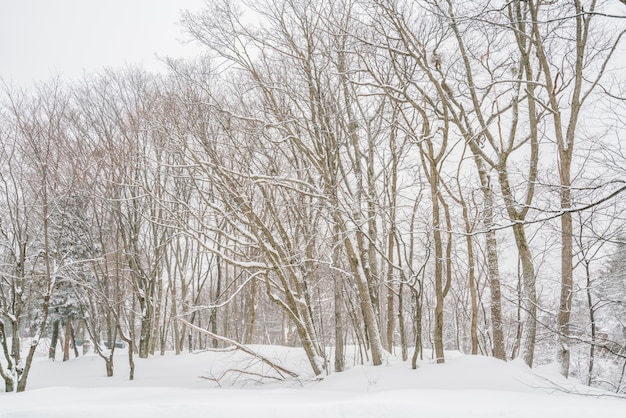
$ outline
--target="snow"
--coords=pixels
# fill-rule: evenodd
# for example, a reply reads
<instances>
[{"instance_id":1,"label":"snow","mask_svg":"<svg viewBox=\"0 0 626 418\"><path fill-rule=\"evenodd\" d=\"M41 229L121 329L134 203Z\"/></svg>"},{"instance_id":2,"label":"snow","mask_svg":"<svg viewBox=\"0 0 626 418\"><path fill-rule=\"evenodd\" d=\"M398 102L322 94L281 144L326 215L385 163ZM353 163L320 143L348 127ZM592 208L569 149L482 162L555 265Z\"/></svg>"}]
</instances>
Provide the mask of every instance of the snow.
<instances>
[{"instance_id":1,"label":"snow","mask_svg":"<svg viewBox=\"0 0 626 418\"><path fill-rule=\"evenodd\" d=\"M218 377L226 370L248 368L254 372L272 374L272 370L239 351L231 351L173 354L136 360L135 381L127 381L128 369L126 350L119 350L115 358L115 376L106 378L103 360L92 354L65 362L52 362L40 357L33 366L27 390L23 393L0 393L0 417L32 418L37 417L89 418L130 417L247 417L316 417L391 417L396 418L422 416L431 418L456 417L555 417L580 418L592 416L624 418L626 409L626 400L560 377L553 366L530 370L519 361L506 363L493 358L447 353L447 363L439 365L427 361L421 362L417 371L389 354L384 365L376 367L356 365L351 360L347 372L330 374L320 381L309 374L305 353L301 349L272 346L252 346L254 350L282 366L300 373L302 379L279 382L269 379L260 384L258 376L229 372L220 384L202 377Z\"/></svg>"}]
</instances>

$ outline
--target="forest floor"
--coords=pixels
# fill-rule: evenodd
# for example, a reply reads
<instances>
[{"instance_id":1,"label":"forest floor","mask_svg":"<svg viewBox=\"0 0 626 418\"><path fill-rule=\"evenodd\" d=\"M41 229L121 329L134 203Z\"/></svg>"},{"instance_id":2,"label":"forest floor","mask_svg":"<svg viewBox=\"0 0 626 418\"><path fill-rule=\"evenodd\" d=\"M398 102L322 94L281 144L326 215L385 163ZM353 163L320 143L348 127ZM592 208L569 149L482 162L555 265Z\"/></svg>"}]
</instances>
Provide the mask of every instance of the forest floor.
<instances>
[{"instance_id":1,"label":"forest floor","mask_svg":"<svg viewBox=\"0 0 626 418\"><path fill-rule=\"evenodd\" d=\"M136 358L135 380L128 381L129 367L125 350L120 350L115 357L115 375L107 378L103 360L91 353L65 362L39 358L33 365L26 393L0 393L0 418L38 418L45 417L80 418L143 417L156 418L221 417L289 418L406 417L497 417L501 418L542 417L586 418L592 416L607 418L626 417L626 401L607 392L591 389L575 381L563 379L552 365L531 369L517 361L506 363L493 358L447 353L448 361L438 366L427 360L420 361L418 370L412 370L409 363L390 355L383 366L363 366L352 360L345 372L331 374L320 380L312 379L304 353L300 349L274 346L253 346L252 348L277 364L299 373L300 378L281 381L258 375L277 376L274 370L240 351L170 354L143 359ZM347 353L353 358L356 353Z\"/></svg>"}]
</instances>

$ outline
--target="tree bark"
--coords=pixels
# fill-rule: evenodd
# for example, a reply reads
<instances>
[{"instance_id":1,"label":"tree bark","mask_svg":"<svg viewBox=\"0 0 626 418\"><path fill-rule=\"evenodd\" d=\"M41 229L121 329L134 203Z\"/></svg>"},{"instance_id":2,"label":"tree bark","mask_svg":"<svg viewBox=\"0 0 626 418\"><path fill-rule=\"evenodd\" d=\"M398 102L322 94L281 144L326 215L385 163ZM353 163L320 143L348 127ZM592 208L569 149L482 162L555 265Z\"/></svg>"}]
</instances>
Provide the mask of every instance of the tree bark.
<instances>
[{"instance_id":1,"label":"tree bark","mask_svg":"<svg viewBox=\"0 0 626 418\"><path fill-rule=\"evenodd\" d=\"M48 356L50 360L55 361L56 353L56 348L58 344L59 331L60 323L60 319L54 319L52 322L52 330L51 341L49 351L49 356Z\"/></svg>"},{"instance_id":2,"label":"tree bark","mask_svg":"<svg viewBox=\"0 0 626 418\"><path fill-rule=\"evenodd\" d=\"M345 367L344 322L343 308L342 287L340 283L339 278L335 277L334 282L334 302L335 340L334 368L336 372L340 372L344 371Z\"/></svg>"},{"instance_id":3,"label":"tree bark","mask_svg":"<svg viewBox=\"0 0 626 418\"><path fill-rule=\"evenodd\" d=\"M513 227L514 235L519 254L522 270L523 298L521 307L523 312L523 324L521 340L520 353L526 364L531 368L533 364L537 329L537 304L536 281L532 256L527 241L523 224L516 223Z\"/></svg>"},{"instance_id":4,"label":"tree bark","mask_svg":"<svg viewBox=\"0 0 626 418\"><path fill-rule=\"evenodd\" d=\"M64 338L63 360L64 362L69 360L70 356L70 346L72 331L72 323L70 317L68 316L66 320L65 339Z\"/></svg>"},{"instance_id":5,"label":"tree bark","mask_svg":"<svg viewBox=\"0 0 626 418\"><path fill-rule=\"evenodd\" d=\"M493 344L493 356L502 360L506 360L506 356L502 318L502 303L497 241L496 232L494 228L493 210L494 206L493 193L491 185L490 177L484 162L479 154L474 154L474 160L477 166L483 199L482 221L485 228L485 238L487 257L487 271L490 293L490 304L491 324Z\"/></svg>"}]
</instances>

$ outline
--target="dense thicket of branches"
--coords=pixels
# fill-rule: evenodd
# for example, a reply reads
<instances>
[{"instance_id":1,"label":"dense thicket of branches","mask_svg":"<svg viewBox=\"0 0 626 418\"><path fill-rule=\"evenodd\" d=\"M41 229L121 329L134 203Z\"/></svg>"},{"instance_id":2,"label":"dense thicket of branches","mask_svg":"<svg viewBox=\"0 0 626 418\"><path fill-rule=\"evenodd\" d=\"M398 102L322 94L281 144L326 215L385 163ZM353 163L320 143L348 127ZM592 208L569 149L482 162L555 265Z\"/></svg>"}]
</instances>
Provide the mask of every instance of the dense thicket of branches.
<instances>
[{"instance_id":1,"label":"dense thicket of branches","mask_svg":"<svg viewBox=\"0 0 626 418\"><path fill-rule=\"evenodd\" d=\"M153 76L138 69L107 71L68 85L57 80L23 92L4 84L0 106L0 372L7 390L24 390L32 357L44 337L52 337L51 359L59 337L64 341L65 360L75 340L89 340L112 376L115 341L130 345L129 361L159 352L218 348L222 343L211 334L239 342L303 346L314 374L344 370L347 347L355 347L361 359L379 366L389 354L445 362L445 350L523 359L529 365L558 360L562 370L622 392L626 354L623 192L626 186L622 145L626 111L626 81L618 61L624 57L624 20L592 1L555 2L517 1L510 2L366 0L315 1L267 0L248 6L227 0L211 2L203 12L184 14L182 22L190 35L206 47L207 56L191 61L169 61L167 73Z\"/></svg>"}]
</instances>

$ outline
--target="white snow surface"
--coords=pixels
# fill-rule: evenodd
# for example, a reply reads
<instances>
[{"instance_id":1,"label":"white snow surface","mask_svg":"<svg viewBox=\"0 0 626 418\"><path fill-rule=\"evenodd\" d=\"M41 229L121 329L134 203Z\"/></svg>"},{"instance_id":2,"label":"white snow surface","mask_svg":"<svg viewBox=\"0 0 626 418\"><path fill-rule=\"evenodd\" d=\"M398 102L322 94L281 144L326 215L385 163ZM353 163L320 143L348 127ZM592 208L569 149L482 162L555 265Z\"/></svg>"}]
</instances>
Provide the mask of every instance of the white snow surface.
<instances>
[{"instance_id":1,"label":"white snow surface","mask_svg":"<svg viewBox=\"0 0 626 418\"><path fill-rule=\"evenodd\" d=\"M202 377L219 377L227 369L244 369L267 374L273 372L241 352L213 352L170 354L143 359L136 358L135 381L129 381L127 355L122 349L115 359L115 376L107 378L103 361L92 353L66 362L38 359L33 365L26 393L0 393L0 417L38 418L43 417L74 418L147 417L151 418L222 417L288 418L407 417L460 417L467 418L550 417L585 418L589 417L626 418L626 401L609 393L589 388L575 381L562 378L554 367L530 369L518 361L506 363L493 358L447 353L447 363L438 365L424 360L416 371L390 354L384 365L375 367L350 364L345 372L331 374L318 381L309 374L306 358L301 349L273 346L253 346L254 350L271 359L282 366L302 374L299 380L277 381L234 372L227 373L220 384Z\"/></svg>"}]
</instances>

